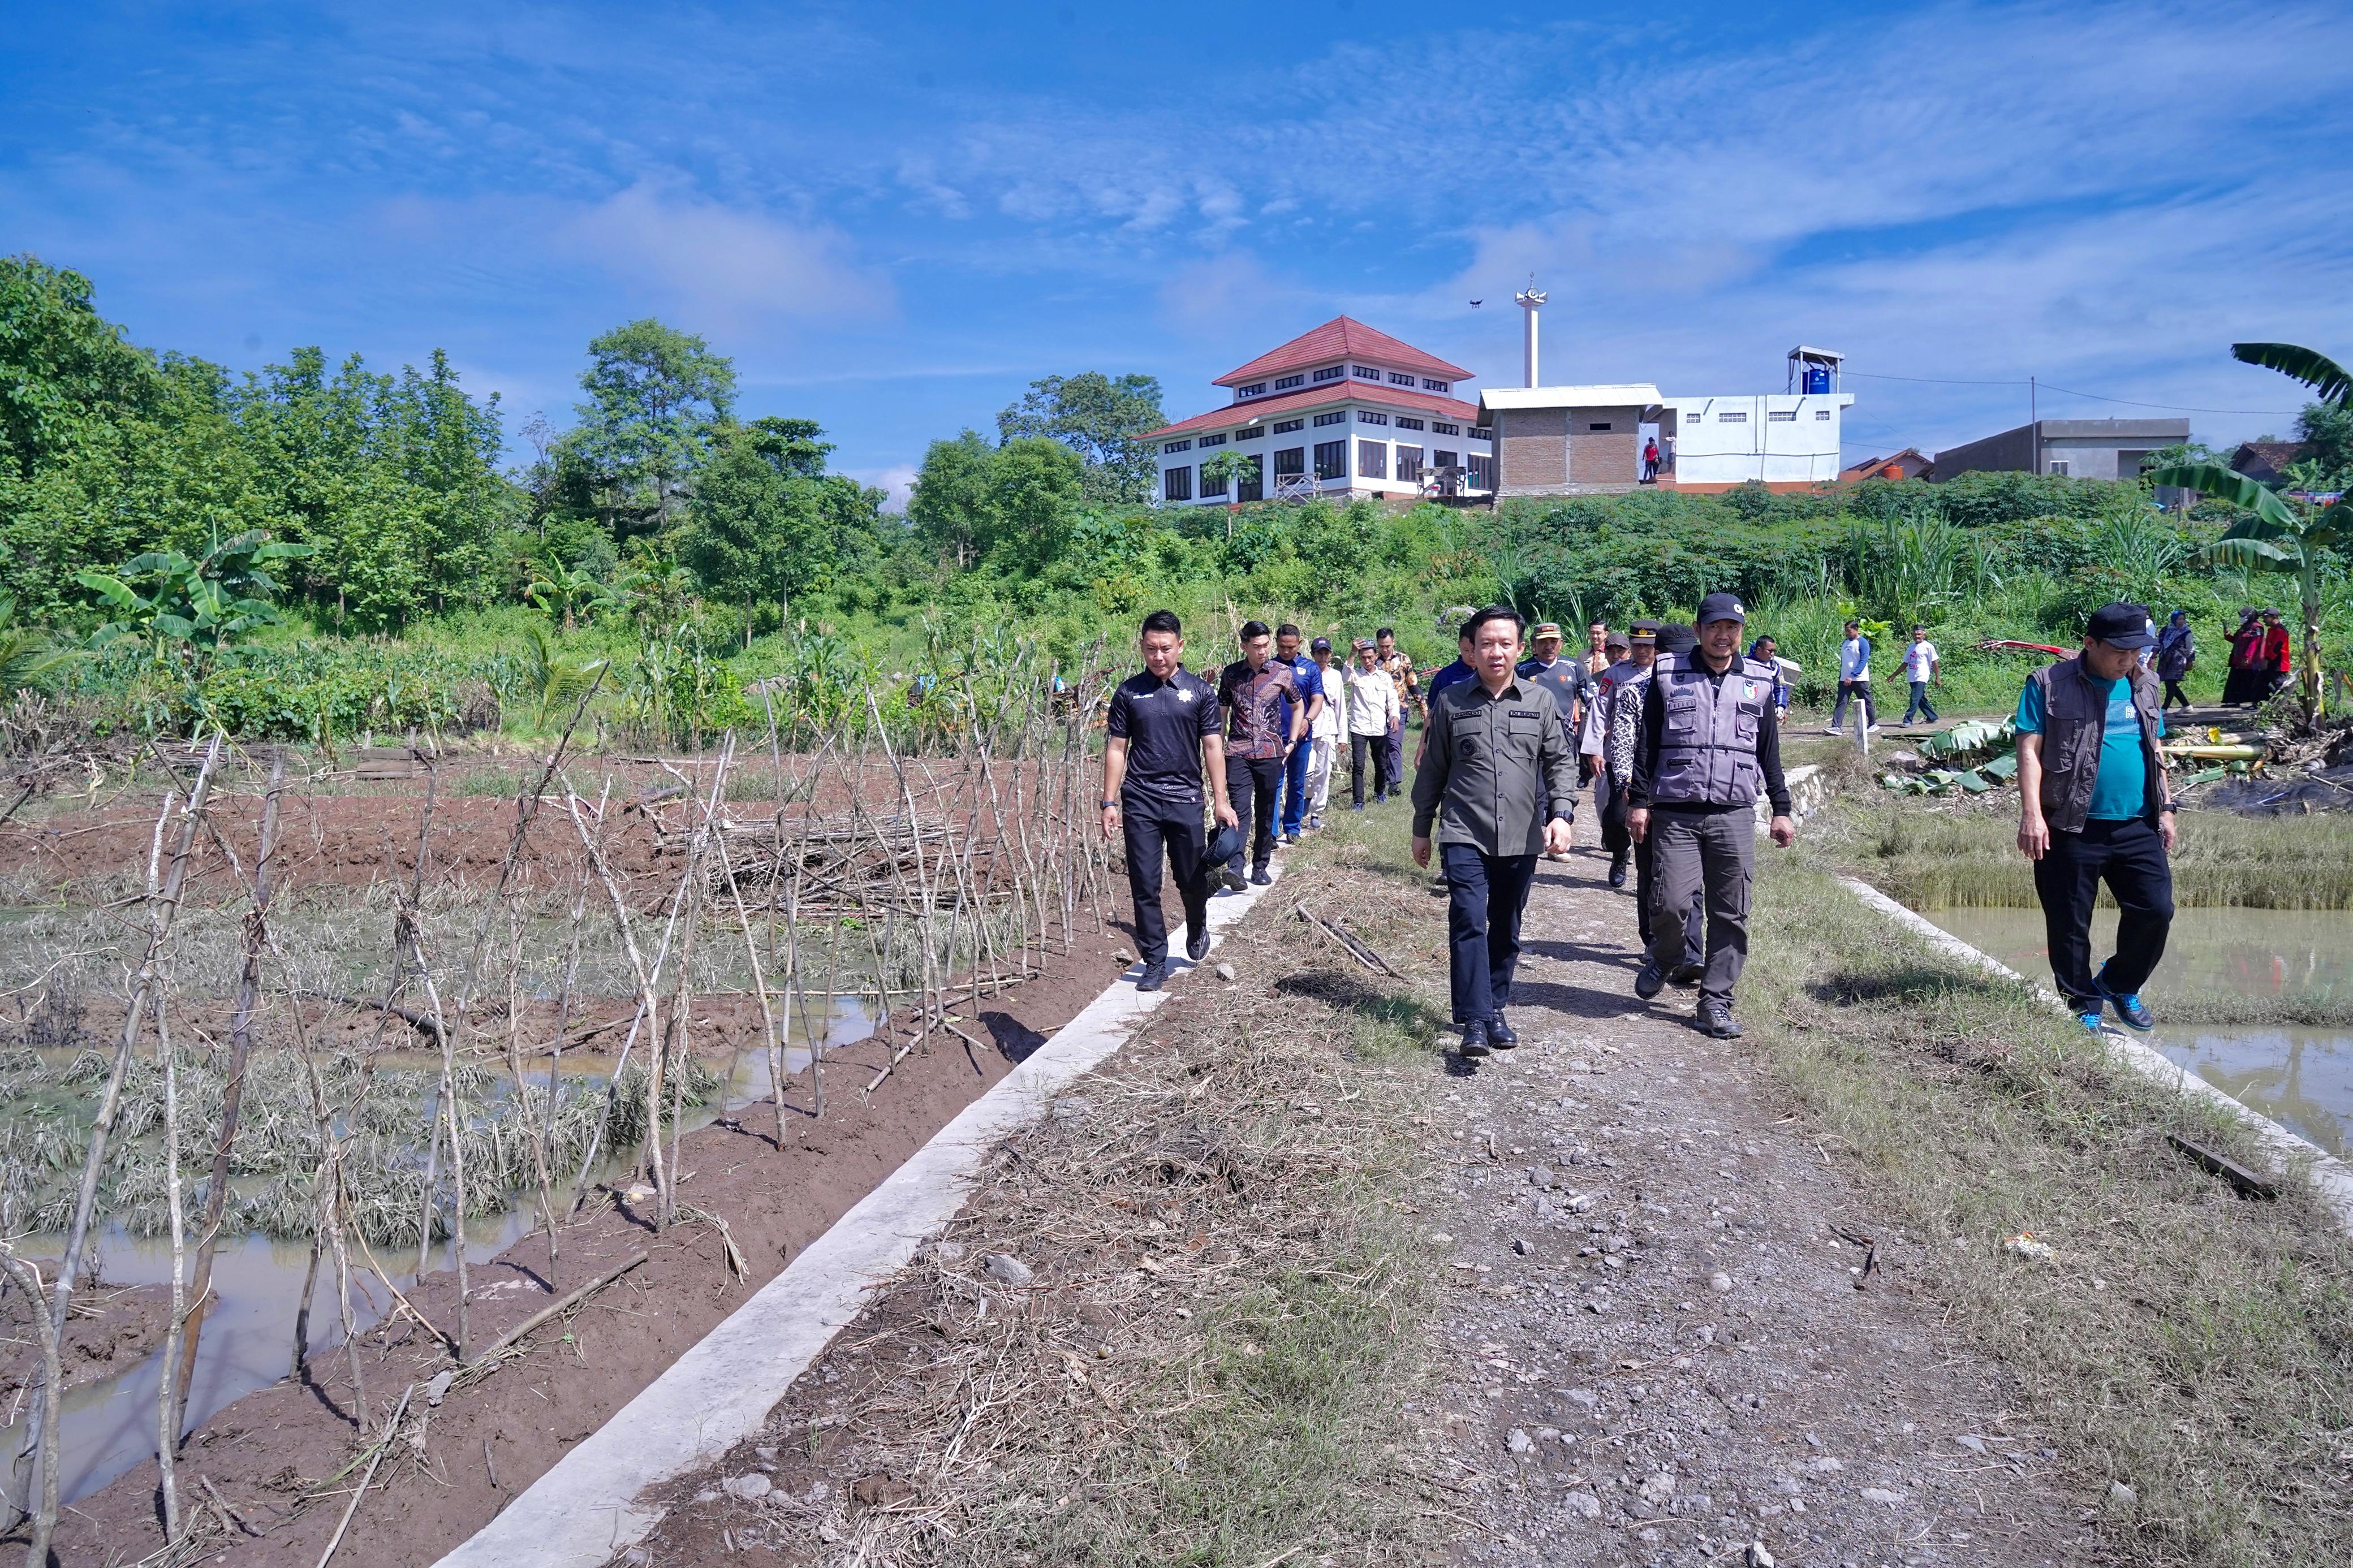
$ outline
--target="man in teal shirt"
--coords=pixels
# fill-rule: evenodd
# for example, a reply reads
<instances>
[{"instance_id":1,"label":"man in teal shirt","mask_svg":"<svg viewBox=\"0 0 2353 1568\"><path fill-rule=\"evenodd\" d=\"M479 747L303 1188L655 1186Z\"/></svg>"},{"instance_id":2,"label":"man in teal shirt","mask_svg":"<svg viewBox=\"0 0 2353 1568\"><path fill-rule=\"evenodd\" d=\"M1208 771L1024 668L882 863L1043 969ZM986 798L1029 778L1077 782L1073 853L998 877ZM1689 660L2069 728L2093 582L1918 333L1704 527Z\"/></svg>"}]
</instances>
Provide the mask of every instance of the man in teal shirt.
<instances>
[{"instance_id":1,"label":"man in teal shirt","mask_svg":"<svg viewBox=\"0 0 2353 1568\"><path fill-rule=\"evenodd\" d=\"M2158 745L2164 728L2157 682L2139 665L2139 653L2153 643L2145 608L2122 603L2105 606L2091 616L2080 656L2035 670L2021 694L2016 715L2021 810L2018 843L2032 862L2056 986L2083 1024L2096 1031L2109 1002L2128 1026L2147 1031L2156 1022L2138 994L2163 954L2173 910L2169 855L2177 838L2175 812ZM2091 963L2090 921L2101 882L2105 881L2121 910L2116 952L2095 974Z\"/></svg>"}]
</instances>

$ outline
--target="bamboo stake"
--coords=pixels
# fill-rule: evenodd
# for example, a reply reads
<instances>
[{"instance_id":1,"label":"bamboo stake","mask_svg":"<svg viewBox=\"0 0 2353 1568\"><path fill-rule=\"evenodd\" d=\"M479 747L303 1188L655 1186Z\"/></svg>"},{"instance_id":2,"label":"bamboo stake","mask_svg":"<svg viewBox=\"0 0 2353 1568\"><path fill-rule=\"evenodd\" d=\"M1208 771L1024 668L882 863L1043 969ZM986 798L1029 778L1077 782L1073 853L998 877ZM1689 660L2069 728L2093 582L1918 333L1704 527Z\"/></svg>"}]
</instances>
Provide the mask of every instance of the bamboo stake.
<instances>
[{"instance_id":1,"label":"bamboo stake","mask_svg":"<svg viewBox=\"0 0 2353 1568\"><path fill-rule=\"evenodd\" d=\"M50 1292L44 1289L37 1264L18 1257L7 1242L0 1240L0 1268L27 1293L40 1343L42 1385L45 1391L58 1387L61 1382L60 1333L50 1314ZM48 1568L50 1539L54 1532L59 1504L59 1488L55 1464L37 1464L36 1471L28 1479L25 1507L18 1511L31 1521L32 1528L26 1559L26 1568ZM38 1460L38 1446L29 1446Z\"/></svg>"},{"instance_id":2,"label":"bamboo stake","mask_svg":"<svg viewBox=\"0 0 2353 1568\"><path fill-rule=\"evenodd\" d=\"M120 1043L92 1123L83 1169L49 1305L50 1331L61 1342L83 1247L88 1239L109 1140L121 1110L122 1087L136 1040L159 984L161 958L179 907L199 823L210 793L222 744L216 735L208 748L182 817L169 871L158 898L149 900L149 937L142 963L134 976ZM39 1486L52 1499L55 1493L61 1389L55 1379L47 1378L30 1414L27 1447L33 1455ZM157 844L177 797L168 791L159 819Z\"/></svg>"},{"instance_id":3,"label":"bamboo stake","mask_svg":"<svg viewBox=\"0 0 2353 1568\"><path fill-rule=\"evenodd\" d=\"M508 966L507 1049L509 1069L533 1159L542 1218L549 1239L549 1289L555 1288L556 1235L552 1203L552 1181L546 1144L539 1117L530 1103L521 1049L519 974L522 963L522 930L517 910L509 905L510 960ZM555 1105L553 1083L547 1106L551 1121ZM560 1031L555 1041L560 1051L562 1037Z\"/></svg>"},{"instance_id":4,"label":"bamboo stake","mask_svg":"<svg viewBox=\"0 0 2353 1568\"><path fill-rule=\"evenodd\" d=\"M185 1231L181 1174L176 1052L169 1038L165 996L159 991L154 1007L157 1042L164 1079L164 1144L167 1205L172 1248L171 1304L157 1392L157 1425L159 1479L166 1543L177 1543L183 1531L176 1471L181 1343L188 1308L185 1282Z\"/></svg>"},{"instance_id":5,"label":"bamboo stake","mask_svg":"<svg viewBox=\"0 0 2353 1568\"><path fill-rule=\"evenodd\" d=\"M238 993L231 1031L231 1047L190 1293L194 1300L179 1357L174 1428L185 1431L186 1394L193 1382L204 1324L209 1310L216 1243L225 1219L233 1151L239 1127L243 1088L250 1052L252 1021L259 993L261 958L273 886L272 869L278 844L280 794L284 784L285 761L282 747L272 755L249 907L244 924Z\"/></svg>"}]
</instances>

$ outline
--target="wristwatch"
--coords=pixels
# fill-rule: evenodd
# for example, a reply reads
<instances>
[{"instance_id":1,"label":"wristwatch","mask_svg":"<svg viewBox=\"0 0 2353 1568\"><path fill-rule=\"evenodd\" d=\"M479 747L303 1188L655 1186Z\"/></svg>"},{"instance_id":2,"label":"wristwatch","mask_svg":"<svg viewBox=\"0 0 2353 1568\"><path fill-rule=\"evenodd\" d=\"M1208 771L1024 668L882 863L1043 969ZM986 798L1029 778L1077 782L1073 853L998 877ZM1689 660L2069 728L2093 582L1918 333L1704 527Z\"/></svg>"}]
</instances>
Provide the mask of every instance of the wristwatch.
<instances>
[{"instance_id":1,"label":"wristwatch","mask_svg":"<svg viewBox=\"0 0 2353 1568\"><path fill-rule=\"evenodd\" d=\"M1119 809L1120 802L1115 799L1106 799L1100 802L1102 809Z\"/></svg>"}]
</instances>

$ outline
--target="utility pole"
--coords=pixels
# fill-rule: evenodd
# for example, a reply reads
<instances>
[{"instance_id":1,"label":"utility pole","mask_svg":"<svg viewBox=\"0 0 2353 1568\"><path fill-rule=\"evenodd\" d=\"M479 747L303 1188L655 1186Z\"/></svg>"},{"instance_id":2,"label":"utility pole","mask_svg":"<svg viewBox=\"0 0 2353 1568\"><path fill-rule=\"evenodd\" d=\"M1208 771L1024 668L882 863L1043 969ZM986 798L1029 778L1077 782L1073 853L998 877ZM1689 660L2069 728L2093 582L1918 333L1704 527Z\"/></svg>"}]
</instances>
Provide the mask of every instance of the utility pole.
<instances>
[{"instance_id":1,"label":"utility pole","mask_svg":"<svg viewBox=\"0 0 2353 1568\"><path fill-rule=\"evenodd\" d=\"M1538 331L1538 312L1548 298L1547 293L1535 289L1532 275L1529 287L1515 296L1516 301L1524 310L1524 384L1532 389L1539 384Z\"/></svg>"},{"instance_id":2,"label":"utility pole","mask_svg":"<svg viewBox=\"0 0 2353 1568\"><path fill-rule=\"evenodd\" d=\"M2036 376L2030 374L2030 471L2040 475L2043 468L2042 450L2041 444L2039 419L2039 391Z\"/></svg>"}]
</instances>

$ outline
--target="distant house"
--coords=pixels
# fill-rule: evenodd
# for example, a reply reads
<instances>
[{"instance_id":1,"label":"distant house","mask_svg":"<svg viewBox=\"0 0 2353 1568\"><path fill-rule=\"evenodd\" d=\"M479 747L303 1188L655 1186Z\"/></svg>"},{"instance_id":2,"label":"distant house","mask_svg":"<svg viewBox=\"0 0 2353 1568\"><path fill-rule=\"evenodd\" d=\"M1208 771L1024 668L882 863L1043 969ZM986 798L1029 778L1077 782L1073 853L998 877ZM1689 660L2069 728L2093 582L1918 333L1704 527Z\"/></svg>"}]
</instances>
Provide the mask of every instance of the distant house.
<instances>
[{"instance_id":1,"label":"distant house","mask_svg":"<svg viewBox=\"0 0 2353 1568\"><path fill-rule=\"evenodd\" d=\"M1907 447L1892 456L1869 458L1841 470L1839 479L1842 482L1855 482L1873 479L1897 480L1928 478L1934 467L1934 460L1915 447Z\"/></svg>"},{"instance_id":2,"label":"distant house","mask_svg":"<svg viewBox=\"0 0 2353 1568\"><path fill-rule=\"evenodd\" d=\"M2136 479L2154 451L2188 442L2190 424L2187 419L2071 419L2040 421L1936 453L1930 478L1940 483L1971 471L2024 472L2113 480Z\"/></svg>"},{"instance_id":3,"label":"distant house","mask_svg":"<svg viewBox=\"0 0 2353 1568\"><path fill-rule=\"evenodd\" d=\"M2264 485L2277 485L2286 480L2286 469L2312 456L2313 445L2306 442L2254 441L2241 444L2231 457L2229 467L2234 471Z\"/></svg>"}]
</instances>

